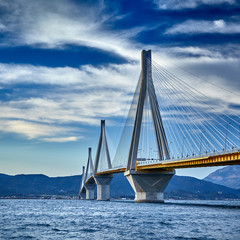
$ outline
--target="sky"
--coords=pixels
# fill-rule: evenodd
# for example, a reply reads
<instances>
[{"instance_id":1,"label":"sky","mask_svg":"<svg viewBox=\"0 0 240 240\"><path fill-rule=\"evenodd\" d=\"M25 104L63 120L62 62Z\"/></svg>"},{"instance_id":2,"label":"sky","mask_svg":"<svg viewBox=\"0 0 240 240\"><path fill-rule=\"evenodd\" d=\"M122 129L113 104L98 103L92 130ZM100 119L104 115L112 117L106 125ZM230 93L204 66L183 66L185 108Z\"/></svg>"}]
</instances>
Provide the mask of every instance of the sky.
<instances>
[{"instance_id":1,"label":"sky","mask_svg":"<svg viewBox=\"0 0 240 240\"><path fill-rule=\"evenodd\" d=\"M0 172L7 174L45 174L49 176L64 176L81 174L83 165L86 165L88 151L88 147L92 147L94 160L100 132L100 120L105 118L107 135L112 158L119 139L126 116L140 73L140 55L142 49L151 49L153 57L157 62L170 69L180 67L210 83L209 87L202 85L202 91L217 99L219 107L240 109L239 93L240 87L240 0L188 0L184 1L174 0L140 0L136 1L126 0L113 1L41 0L0 0ZM177 171L178 175L185 175L203 178L217 168L203 168Z\"/></svg>"}]
</instances>

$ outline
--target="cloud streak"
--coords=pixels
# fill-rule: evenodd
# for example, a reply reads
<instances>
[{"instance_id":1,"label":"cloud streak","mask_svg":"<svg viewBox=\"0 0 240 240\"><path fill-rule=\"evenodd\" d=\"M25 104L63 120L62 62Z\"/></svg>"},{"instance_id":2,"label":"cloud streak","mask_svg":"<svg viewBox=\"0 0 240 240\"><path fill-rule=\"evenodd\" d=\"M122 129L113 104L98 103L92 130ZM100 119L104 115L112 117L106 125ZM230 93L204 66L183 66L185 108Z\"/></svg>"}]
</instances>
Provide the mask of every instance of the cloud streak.
<instances>
[{"instance_id":1,"label":"cloud streak","mask_svg":"<svg viewBox=\"0 0 240 240\"><path fill-rule=\"evenodd\" d=\"M79 139L83 137L69 136L71 137L65 137L49 138L41 138L41 140L48 142L55 142L60 143L67 142L71 142L79 140Z\"/></svg>"},{"instance_id":2,"label":"cloud streak","mask_svg":"<svg viewBox=\"0 0 240 240\"><path fill-rule=\"evenodd\" d=\"M29 139L40 138L44 139L42 140L49 141L47 140L51 138L42 138L43 137L47 137L65 134L70 131L72 132L72 131L76 130L76 129L68 127L69 128L58 126L51 126L46 124L40 123L36 123L27 121L19 120L0 120L0 130L4 132L8 132L15 133L22 135L23 135ZM73 139L77 140L77 137L74 138L70 137L65 137L65 140L69 141L70 138L73 142ZM56 140L59 138L52 138Z\"/></svg>"},{"instance_id":3,"label":"cloud streak","mask_svg":"<svg viewBox=\"0 0 240 240\"><path fill-rule=\"evenodd\" d=\"M56 68L37 66L30 65L12 64L0 64L0 84L14 84L18 83L39 84L46 84L53 85L66 86L77 85L79 89L85 89L90 87L94 87L96 88L102 86L109 88L125 89L129 84L130 79L134 77L134 80L138 71L138 64L123 64L121 65L111 64L106 67L102 67L98 68L93 66L88 65L84 65L79 68L65 67L60 67Z\"/></svg>"},{"instance_id":4,"label":"cloud streak","mask_svg":"<svg viewBox=\"0 0 240 240\"><path fill-rule=\"evenodd\" d=\"M169 1L161 0L154 0L153 2L161 9L173 9L177 10L182 9L191 9L196 8L201 5L211 5L228 4L233 4L236 2L233 0L187 0L183 1L175 0L167 0Z\"/></svg>"},{"instance_id":5,"label":"cloud streak","mask_svg":"<svg viewBox=\"0 0 240 240\"><path fill-rule=\"evenodd\" d=\"M217 19L219 20L209 21L202 20L198 21L194 20L189 20L185 22L175 25L167 30L164 34L193 34L208 33L233 34L240 33L240 23L232 22L226 22L221 19Z\"/></svg>"},{"instance_id":6,"label":"cloud streak","mask_svg":"<svg viewBox=\"0 0 240 240\"><path fill-rule=\"evenodd\" d=\"M67 126L72 124L89 125L98 125L101 118L122 117L126 115L126 107L131 101L132 96L138 77L138 65L127 64L121 65L110 65L106 67L97 68L86 65L78 69L66 67L64 68L58 68L38 67L30 65L0 64L0 82L4 89L14 89L11 93L6 94L6 99L1 99L1 106L0 119L4 120L4 126L1 130L7 132L14 132L19 134L23 134L30 139L35 138L51 141L55 140L60 142L74 140L61 136L60 140L54 139L59 126L61 127L58 133L63 132L68 135L72 134L72 129ZM47 127L42 128L42 124ZM57 126L56 132L54 126ZM24 88L27 84L28 88ZM51 127L54 130L50 131Z\"/></svg>"},{"instance_id":7,"label":"cloud streak","mask_svg":"<svg viewBox=\"0 0 240 240\"><path fill-rule=\"evenodd\" d=\"M118 17L113 14L104 14L105 7L102 1L98 2L96 1L94 6L87 7L82 3L77 6L69 1L40 1L44 4L40 4L33 1L24 1L26 0L17 1L13 1L6 3L0 1L0 7L4 8L8 14L2 20L5 27L2 27L2 31L6 31L12 36L10 41L5 41L2 45L23 45L36 46L44 48L63 48L67 45L72 44L82 46L97 48L106 51L115 53L128 58L136 60L136 54L139 50L131 43L130 39L138 34L144 28L140 27L133 28L126 31L117 30L119 31L110 30L105 26L108 21L118 20Z\"/></svg>"}]
</instances>

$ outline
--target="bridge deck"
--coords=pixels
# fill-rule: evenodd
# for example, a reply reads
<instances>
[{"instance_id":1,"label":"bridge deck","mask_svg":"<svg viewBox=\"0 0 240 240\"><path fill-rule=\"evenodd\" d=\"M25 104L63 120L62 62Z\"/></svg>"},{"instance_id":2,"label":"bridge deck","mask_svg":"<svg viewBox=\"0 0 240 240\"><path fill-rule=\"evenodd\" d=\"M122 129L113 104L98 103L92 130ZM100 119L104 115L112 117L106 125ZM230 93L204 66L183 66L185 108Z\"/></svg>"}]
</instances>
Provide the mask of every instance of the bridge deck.
<instances>
[{"instance_id":1,"label":"bridge deck","mask_svg":"<svg viewBox=\"0 0 240 240\"><path fill-rule=\"evenodd\" d=\"M230 153L216 155L199 157L198 158L184 159L172 161L164 161L153 163L138 165L136 166L137 170L137 171L155 169L174 169L185 168L206 167L216 166L235 165L239 165L240 163L240 152L234 152Z\"/></svg>"},{"instance_id":2,"label":"bridge deck","mask_svg":"<svg viewBox=\"0 0 240 240\"><path fill-rule=\"evenodd\" d=\"M176 169L185 168L206 167L217 166L236 165L240 165L240 152L238 151L236 152L232 152L224 154L215 155L209 156L204 156L195 158L166 161L158 161L150 163L152 162L147 162L143 164L136 164L136 170L139 171L155 169ZM109 174L120 173L126 171L126 168L116 168L114 169L107 170L100 172L98 172L97 175Z\"/></svg>"},{"instance_id":3,"label":"bridge deck","mask_svg":"<svg viewBox=\"0 0 240 240\"><path fill-rule=\"evenodd\" d=\"M208 167L215 166L237 165L240 165L240 151L236 151L238 152L232 152L223 154L208 156L198 157L196 158L186 159L163 161L159 161L154 163L150 163L142 161L141 165L137 164L136 165L136 171L153 170L161 169L166 170L166 169L170 170L184 168ZM102 171L97 173L97 175L111 174L125 172L127 168L119 168L121 167L113 169ZM86 183L90 183L92 181L93 177L93 176L86 180Z\"/></svg>"},{"instance_id":4,"label":"bridge deck","mask_svg":"<svg viewBox=\"0 0 240 240\"><path fill-rule=\"evenodd\" d=\"M96 175L101 175L108 174L119 173L127 171L126 170L126 168L114 168L116 169L111 169L96 173L98 174Z\"/></svg>"}]
</instances>

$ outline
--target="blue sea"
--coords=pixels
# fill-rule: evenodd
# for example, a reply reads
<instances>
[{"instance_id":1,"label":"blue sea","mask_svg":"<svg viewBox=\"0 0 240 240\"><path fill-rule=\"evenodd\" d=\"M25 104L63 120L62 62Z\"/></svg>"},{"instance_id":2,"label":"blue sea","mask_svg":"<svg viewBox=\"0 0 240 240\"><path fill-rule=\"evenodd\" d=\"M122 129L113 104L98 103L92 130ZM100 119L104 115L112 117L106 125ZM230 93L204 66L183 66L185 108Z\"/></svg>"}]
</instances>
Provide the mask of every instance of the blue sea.
<instances>
[{"instance_id":1,"label":"blue sea","mask_svg":"<svg viewBox=\"0 0 240 240\"><path fill-rule=\"evenodd\" d=\"M182 240L186 239L215 240L240 239L240 201L167 201L163 204L135 203L132 201L112 201L106 202L79 200L33 200L2 199L0 202L0 239L59 239L127 239L158 239L162 240L167 239Z\"/></svg>"}]
</instances>

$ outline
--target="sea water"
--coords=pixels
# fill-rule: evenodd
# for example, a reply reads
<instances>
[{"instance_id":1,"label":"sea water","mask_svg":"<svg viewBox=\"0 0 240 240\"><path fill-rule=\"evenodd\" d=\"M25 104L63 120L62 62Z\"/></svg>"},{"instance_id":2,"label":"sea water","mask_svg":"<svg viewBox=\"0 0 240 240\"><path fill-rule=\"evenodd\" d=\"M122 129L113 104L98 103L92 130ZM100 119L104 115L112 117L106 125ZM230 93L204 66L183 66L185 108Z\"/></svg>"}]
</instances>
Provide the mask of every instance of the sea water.
<instances>
[{"instance_id":1,"label":"sea water","mask_svg":"<svg viewBox=\"0 0 240 240\"><path fill-rule=\"evenodd\" d=\"M223 240L232 239L236 240L240 239L240 202L234 201L230 202L226 201L167 201L163 204L139 203L135 203L132 201L112 201L106 202L79 200L22 200L2 199L0 202L0 239L56 239L60 240L71 239L159 239L176 239Z\"/></svg>"}]
</instances>

